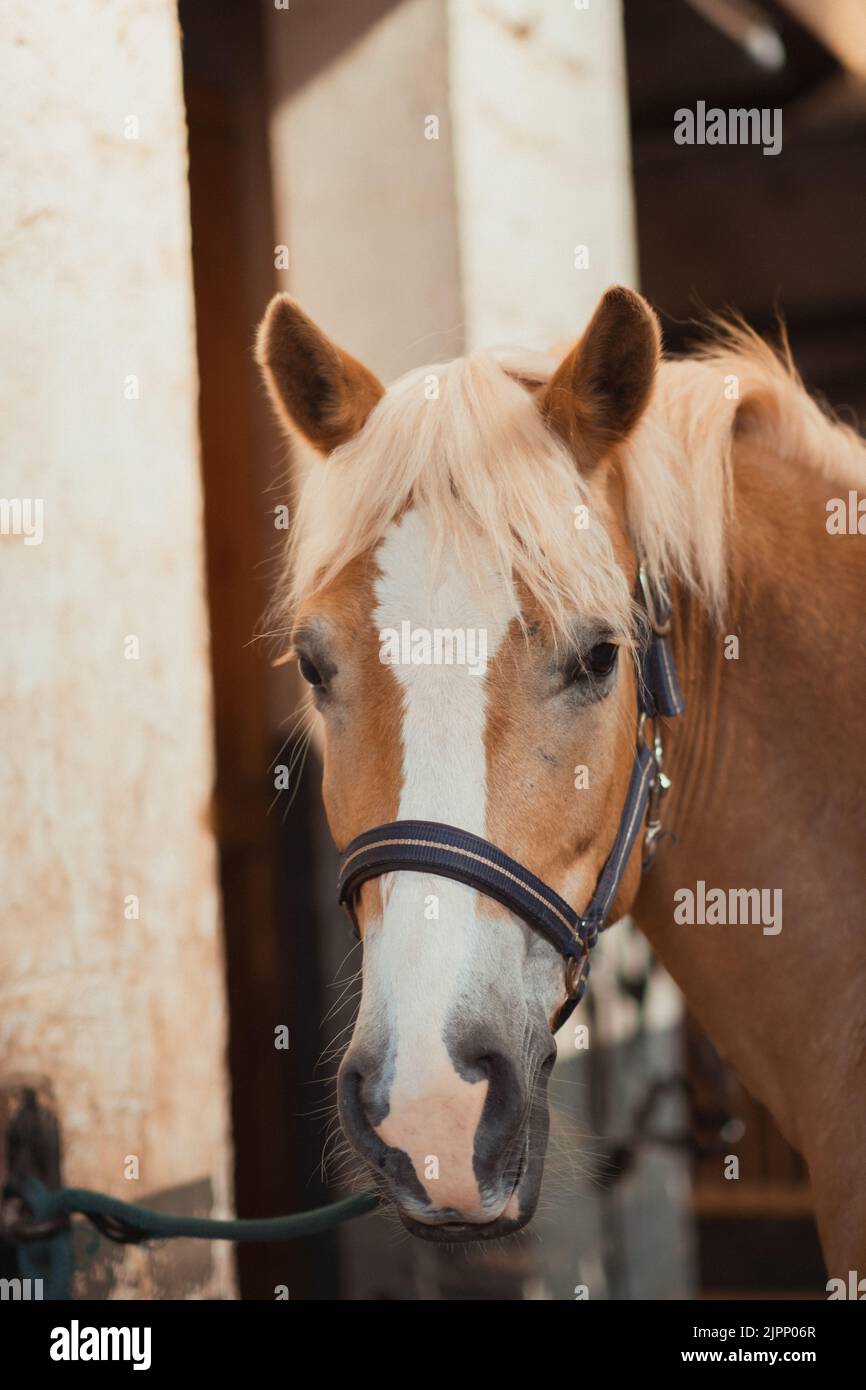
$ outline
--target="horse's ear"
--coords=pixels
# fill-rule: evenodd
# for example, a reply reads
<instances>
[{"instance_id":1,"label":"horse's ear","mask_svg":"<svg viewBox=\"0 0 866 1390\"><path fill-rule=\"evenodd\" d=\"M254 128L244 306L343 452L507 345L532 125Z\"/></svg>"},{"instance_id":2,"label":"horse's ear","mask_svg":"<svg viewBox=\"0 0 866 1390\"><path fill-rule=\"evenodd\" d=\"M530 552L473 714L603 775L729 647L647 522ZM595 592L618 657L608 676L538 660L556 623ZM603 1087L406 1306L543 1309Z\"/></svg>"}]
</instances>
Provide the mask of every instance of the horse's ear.
<instances>
[{"instance_id":1,"label":"horse's ear","mask_svg":"<svg viewBox=\"0 0 866 1390\"><path fill-rule=\"evenodd\" d=\"M319 452L328 453L357 434L384 392L382 385L368 369L333 343L300 308L288 294L281 293L271 300L257 335L256 356L279 416L288 427L297 429Z\"/></svg>"},{"instance_id":2,"label":"horse's ear","mask_svg":"<svg viewBox=\"0 0 866 1390\"><path fill-rule=\"evenodd\" d=\"M657 316L643 297L625 287L613 287L604 294L583 336L557 369L537 400L547 423L570 446L582 467L590 470L612 445L626 438L636 424L649 399L660 354L661 336Z\"/></svg>"}]
</instances>

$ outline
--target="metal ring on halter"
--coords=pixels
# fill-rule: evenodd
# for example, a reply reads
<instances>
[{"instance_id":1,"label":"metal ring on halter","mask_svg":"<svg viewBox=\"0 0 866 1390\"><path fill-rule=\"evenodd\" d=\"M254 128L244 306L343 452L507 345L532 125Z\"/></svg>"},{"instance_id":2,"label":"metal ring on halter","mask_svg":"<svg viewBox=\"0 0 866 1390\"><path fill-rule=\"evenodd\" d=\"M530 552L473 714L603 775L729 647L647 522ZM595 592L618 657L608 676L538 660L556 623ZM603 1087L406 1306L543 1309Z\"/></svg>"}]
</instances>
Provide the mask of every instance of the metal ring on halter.
<instances>
[{"instance_id":1,"label":"metal ring on halter","mask_svg":"<svg viewBox=\"0 0 866 1390\"><path fill-rule=\"evenodd\" d=\"M590 969L589 946L585 943L582 955L575 957L570 957L566 963L565 982L567 998L579 1003L585 989Z\"/></svg>"}]
</instances>

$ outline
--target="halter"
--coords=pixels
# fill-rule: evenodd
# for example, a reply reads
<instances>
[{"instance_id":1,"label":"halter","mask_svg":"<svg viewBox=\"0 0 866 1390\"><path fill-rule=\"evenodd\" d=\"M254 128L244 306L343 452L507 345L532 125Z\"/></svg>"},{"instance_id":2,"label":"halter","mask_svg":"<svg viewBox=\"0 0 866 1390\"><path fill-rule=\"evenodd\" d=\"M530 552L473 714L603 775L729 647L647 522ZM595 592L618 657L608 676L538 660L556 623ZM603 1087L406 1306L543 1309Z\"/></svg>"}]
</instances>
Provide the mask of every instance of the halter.
<instances>
[{"instance_id":1,"label":"halter","mask_svg":"<svg viewBox=\"0 0 866 1390\"><path fill-rule=\"evenodd\" d=\"M668 640L671 624L671 607L665 585L650 578L641 565L636 597L646 616L639 656L637 745L634 764L617 834L584 914L578 914L554 890L495 845L467 831L446 824L420 820L395 821L369 829L351 841L341 856L338 882L339 902L348 908L357 932L354 904L356 892L365 881L391 872L408 870L454 879L498 901L543 937L565 958L567 999L553 1027L556 1032L583 997L590 968L589 954L608 918L633 847L645 818L644 871L652 864L661 827L661 803L671 783L663 770L663 745L657 717L679 717L685 708ZM652 743L645 741L645 724L651 724Z\"/></svg>"}]
</instances>

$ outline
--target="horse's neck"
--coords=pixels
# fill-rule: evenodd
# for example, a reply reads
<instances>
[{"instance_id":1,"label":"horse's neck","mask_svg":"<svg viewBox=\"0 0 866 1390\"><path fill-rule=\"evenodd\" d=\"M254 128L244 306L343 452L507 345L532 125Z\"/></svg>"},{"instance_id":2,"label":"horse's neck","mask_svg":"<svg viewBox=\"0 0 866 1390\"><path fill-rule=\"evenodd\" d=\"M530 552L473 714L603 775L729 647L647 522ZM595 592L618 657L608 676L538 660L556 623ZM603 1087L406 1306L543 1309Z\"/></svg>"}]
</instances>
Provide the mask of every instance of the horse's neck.
<instances>
[{"instance_id":1,"label":"horse's neck","mask_svg":"<svg viewBox=\"0 0 866 1390\"><path fill-rule=\"evenodd\" d=\"M683 592L676 595L675 651L687 704L686 716L667 727L666 748L673 785L663 817L678 843L663 845L639 895L634 914L717 1047L732 1061L747 1086L769 1107L792 1141L815 1163L814 1125L838 1125L833 1141L851 1147L851 1087L863 1087L866 938L862 908L864 829L863 769L866 729L862 715L866 673L863 606L866 595L866 548L861 537L827 535L826 499L848 494L809 468L790 465L738 446L732 549L733 582L728 612L719 631ZM695 887L699 879L709 888L782 889L782 931L765 935L761 925L678 925L673 922L675 890Z\"/></svg>"}]
</instances>

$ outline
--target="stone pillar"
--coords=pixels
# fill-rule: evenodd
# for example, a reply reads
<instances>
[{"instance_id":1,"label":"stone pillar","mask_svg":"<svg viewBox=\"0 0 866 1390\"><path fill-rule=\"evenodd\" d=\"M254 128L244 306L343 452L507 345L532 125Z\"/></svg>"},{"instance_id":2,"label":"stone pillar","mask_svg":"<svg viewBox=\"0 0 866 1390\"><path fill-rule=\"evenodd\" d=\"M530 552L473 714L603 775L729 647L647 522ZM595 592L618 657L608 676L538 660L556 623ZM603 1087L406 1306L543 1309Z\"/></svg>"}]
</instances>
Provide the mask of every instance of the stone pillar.
<instances>
[{"instance_id":1,"label":"stone pillar","mask_svg":"<svg viewBox=\"0 0 866 1390\"><path fill-rule=\"evenodd\" d=\"M276 277L331 332L387 380L415 365L483 346L507 344L544 347L575 337L608 284L637 282L621 8L617 0L547 3L536 0L384 0L293 0L289 10L266 5L277 239L288 248L289 266Z\"/></svg>"},{"instance_id":2,"label":"stone pillar","mask_svg":"<svg viewBox=\"0 0 866 1390\"><path fill-rule=\"evenodd\" d=\"M0 815L5 838L0 966L0 1081L35 1081L56 1100L62 1133L64 1181L140 1202L160 1190L179 1209L224 1212L230 1200L224 993L214 843L209 817L212 776L210 684L204 586L185 129L178 25L172 0L107 7L98 0L8 1L1 16L6 69L0 123L5 187L4 324L0 411L4 422L0 611L5 653L0 705L4 752ZM75 1276L78 1294L115 1297L230 1296L234 1286L228 1246L175 1242L155 1252L130 1248Z\"/></svg>"},{"instance_id":3,"label":"stone pillar","mask_svg":"<svg viewBox=\"0 0 866 1390\"><path fill-rule=\"evenodd\" d=\"M271 148L277 242L288 246L290 265L276 276L276 287L291 290L314 318L387 381L415 365L449 358L462 351L462 315L453 160L454 135L448 105L447 15L444 0L294 0L288 10L266 4L271 112Z\"/></svg>"},{"instance_id":4,"label":"stone pillar","mask_svg":"<svg viewBox=\"0 0 866 1390\"><path fill-rule=\"evenodd\" d=\"M538 0L448 0L451 104L460 231L462 292L466 349L506 343L543 348L575 337L588 319L602 291L613 283L637 283L629 145L626 77L620 0L563 0L551 5Z\"/></svg>"}]
</instances>

